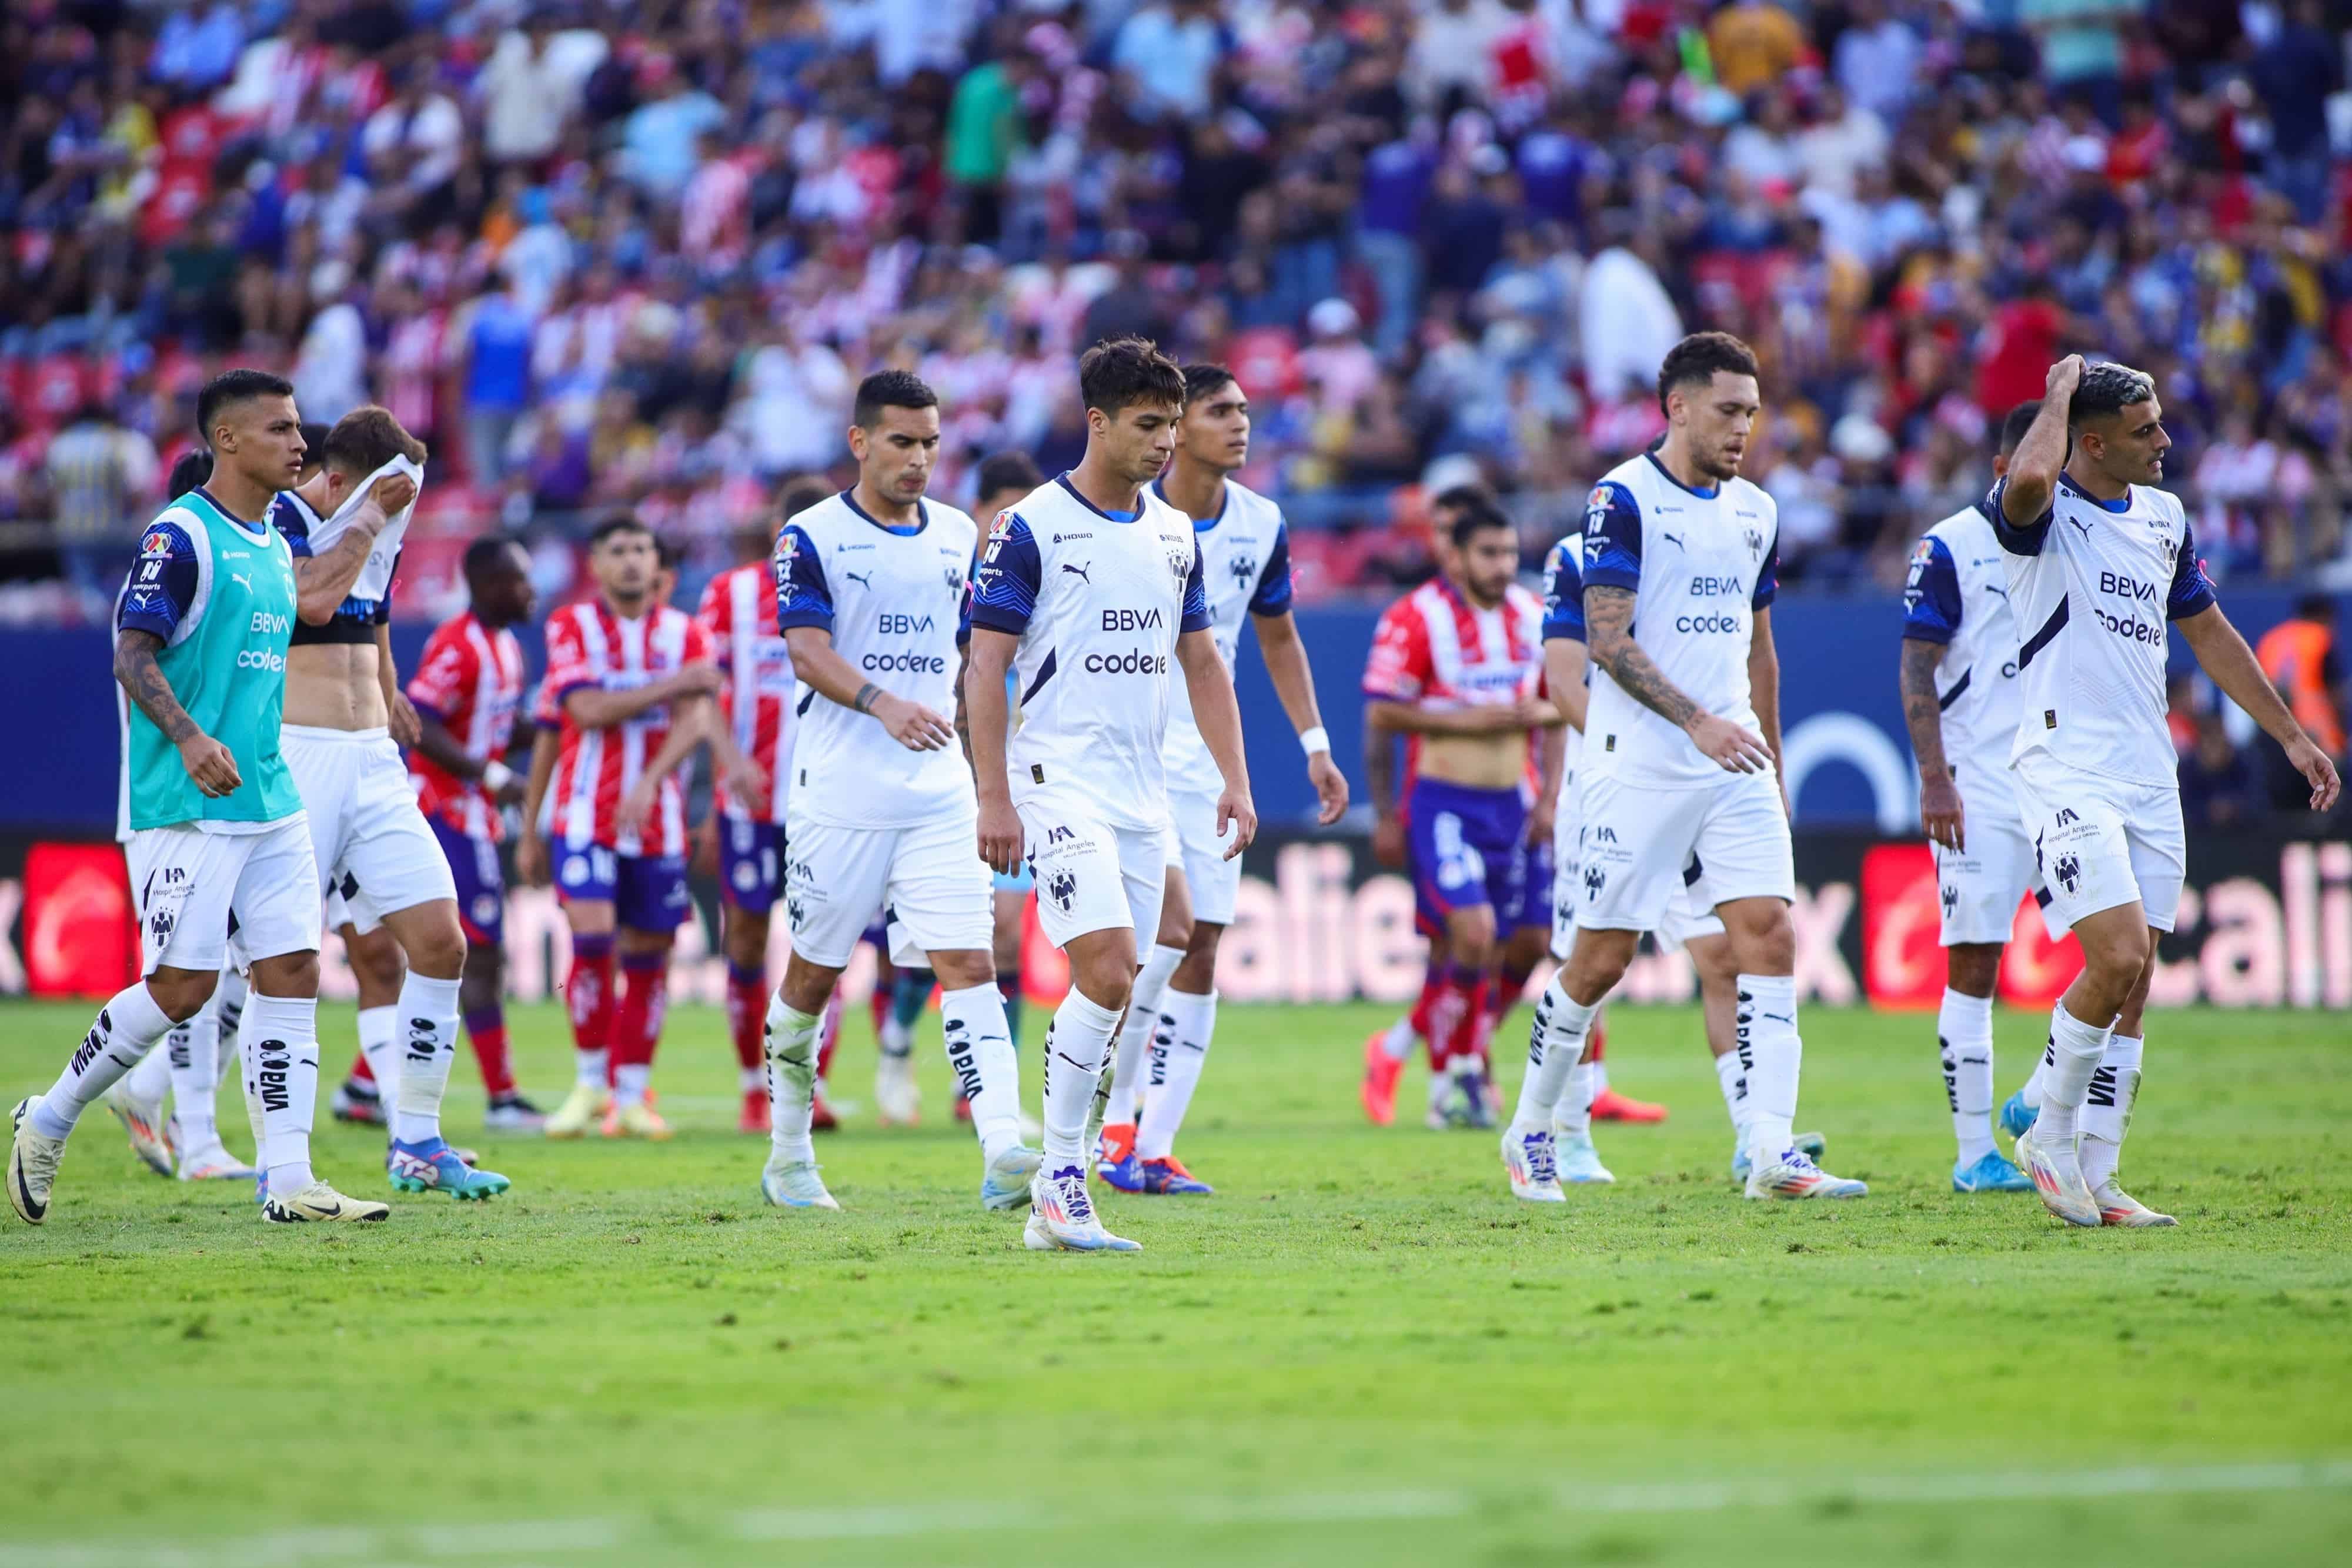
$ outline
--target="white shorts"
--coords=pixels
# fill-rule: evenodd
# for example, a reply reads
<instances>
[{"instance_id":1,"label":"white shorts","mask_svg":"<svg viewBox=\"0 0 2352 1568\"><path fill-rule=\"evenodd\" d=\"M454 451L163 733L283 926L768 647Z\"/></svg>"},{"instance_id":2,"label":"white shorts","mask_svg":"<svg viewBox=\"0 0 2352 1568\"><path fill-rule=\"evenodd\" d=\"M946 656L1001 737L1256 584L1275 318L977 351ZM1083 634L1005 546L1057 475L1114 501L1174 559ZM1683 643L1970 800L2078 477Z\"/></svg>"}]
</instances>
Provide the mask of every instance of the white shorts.
<instances>
[{"instance_id":1,"label":"white shorts","mask_svg":"<svg viewBox=\"0 0 2352 1568\"><path fill-rule=\"evenodd\" d=\"M324 902L323 928L330 931L337 931L346 925L352 925L359 935L367 936L381 928L381 919L368 897L357 890L355 883L350 894L346 896L341 881L338 880L330 889Z\"/></svg>"},{"instance_id":2,"label":"white shorts","mask_svg":"<svg viewBox=\"0 0 2352 1568\"><path fill-rule=\"evenodd\" d=\"M2173 930L2185 876L2185 833L2177 783L2140 784L2068 768L2038 749L2019 759L2011 769L2022 826L2034 846L2042 876L2052 900L2043 913L2068 929L2092 915L2137 901L2150 927L2168 932Z\"/></svg>"},{"instance_id":3,"label":"white shorts","mask_svg":"<svg viewBox=\"0 0 2352 1568\"><path fill-rule=\"evenodd\" d=\"M1695 790L1646 788L1611 777L1587 775L1580 800L1579 866L1572 888L1579 927L1654 932L1664 923L1695 857L1701 870L1690 891L1693 909L1708 909L1742 897L1775 897L1793 903L1795 885L1790 832L1776 776L1769 773L1726 775L1723 783Z\"/></svg>"},{"instance_id":4,"label":"white shorts","mask_svg":"<svg viewBox=\"0 0 2352 1568\"><path fill-rule=\"evenodd\" d=\"M1564 815L1556 821L1554 842L1555 873L1551 956L1564 962L1572 951L1580 884L1578 873L1576 820ZM1696 861L1687 866L1671 898L1664 915L1650 934L1661 953L1685 948L1692 940L1722 934L1725 927L1710 907L1697 904L1694 890L1700 877Z\"/></svg>"},{"instance_id":5,"label":"white shorts","mask_svg":"<svg viewBox=\"0 0 2352 1568\"><path fill-rule=\"evenodd\" d=\"M1143 829L1113 826L1099 820L1090 804L1063 795L1034 797L1015 802L1034 877L1039 924L1054 946L1064 948L1074 938L1098 930L1125 927L1132 930L1139 955L1156 937L1171 846L1166 821Z\"/></svg>"},{"instance_id":6,"label":"white shorts","mask_svg":"<svg viewBox=\"0 0 2352 1568\"><path fill-rule=\"evenodd\" d=\"M456 900L456 886L446 858L417 805L415 792L398 748L383 727L351 732L289 725L282 729L281 748L311 825L319 894L340 890L362 930L371 930L379 917L436 900Z\"/></svg>"},{"instance_id":7,"label":"white shorts","mask_svg":"<svg viewBox=\"0 0 2352 1568\"><path fill-rule=\"evenodd\" d=\"M1229 927L1234 922L1242 872L1241 858L1224 859L1233 831L1221 839L1216 832L1218 792L1182 792L1171 789L1170 810L1173 848L1184 877L1194 918L1199 922Z\"/></svg>"},{"instance_id":8,"label":"white shorts","mask_svg":"<svg viewBox=\"0 0 2352 1568\"><path fill-rule=\"evenodd\" d=\"M320 947L320 905L311 843L304 817L299 813L249 832L207 831L192 824L136 831L125 850L131 890L141 921L143 974L161 966L205 973L217 972L227 956L232 919L242 963Z\"/></svg>"},{"instance_id":9,"label":"white shorts","mask_svg":"<svg viewBox=\"0 0 2352 1568\"><path fill-rule=\"evenodd\" d=\"M922 962L916 955L950 951L989 951L993 942L992 873L979 856L975 818L953 813L898 828L854 828L814 822L791 811L785 830L784 899L793 950L808 962L828 968L845 968L860 938L879 911L888 911L893 962Z\"/></svg>"},{"instance_id":10,"label":"white shorts","mask_svg":"<svg viewBox=\"0 0 2352 1568\"><path fill-rule=\"evenodd\" d=\"M1931 843L1937 868L1941 946L2009 943L2020 900L2041 888L2032 843L2020 821L2016 800L2005 768L1999 779L1961 785L1965 851L1958 853ZM2066 927L2056 921L2053 903L2037 904L2053 939L2064 936Z\"/></svg>"}]
</instances>

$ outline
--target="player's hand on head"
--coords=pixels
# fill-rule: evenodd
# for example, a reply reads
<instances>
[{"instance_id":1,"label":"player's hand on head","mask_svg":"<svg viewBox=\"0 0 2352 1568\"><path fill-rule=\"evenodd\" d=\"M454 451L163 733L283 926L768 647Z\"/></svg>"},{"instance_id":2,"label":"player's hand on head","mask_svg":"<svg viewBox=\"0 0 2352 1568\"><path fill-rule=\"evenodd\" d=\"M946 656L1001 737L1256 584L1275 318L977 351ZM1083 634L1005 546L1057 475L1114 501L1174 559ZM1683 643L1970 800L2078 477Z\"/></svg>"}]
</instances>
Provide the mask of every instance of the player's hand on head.
<instances>
[{"instance_id":1,"label":"player's hand on head","mask_svg":"<svg viewBox=\"0 0 2352 1568\"><path fill-rule=\"evenodd\" d=\"M1349 789L1345 777L1328 752L1316 752L1308 758L1308 777L1318 797L1318 824L1328 827L1338 821L1347 810L1349 799Z\"/></svg>"},{"instance_id":2,"label":"player's hand on head","mask_svg":"<svg viewBox=\"0 0 2352 1568\"><path fill-rule=\"evenodd\" d=\"M1965 828L1963 808L1955 785L1948 774L1937 779L1923 779L1920 798L1920 813L1923 828L1931 842L1960 853L1965 851Z\"/></svg>"},{"instance_id":3,"label":"player's hand on head","mask_svg":"<svg viewBox=\"0 0 2352 1568\"><path fill-rule=\"evenodd\" d=\"M1220 838L1225 838L1230 828L1231 839L1222 858L1230 860L1239 855L1254 841L1257 828L1257 815L1251 797L1246 789L1227 786L1218 800L1217 831Z\"/></svg>"},{"instance_id":4,"label":"player's hand on head","mask_svg":"<svg viewBox=\"0 0 2352 1568\"><path fill-rule=\"evenodd\" d=\"M995 872L1010 875L1017 872L1023 853L1023 832L1018 815L1009 801L981 802L978 819L978 841L981 859Z\"/></svg>"},{"instance_id":5,"label":"player's hand on head","mask_svg":"<svg viewBox=\"0 0 2352 1568\"><path fill-rule=\"evenodd\" d=\"M2065 356L2052 366L2045 380L2045 395L2054 394L2062 391L2069 392L2079 383L2085 363L2084 357L2078 353Z\"/></svg>"},{"instance_id":6,"label":"player's hand on head","mask_svg":"<svg viewBox=\"0 0 2352 1568\"><path fill-rule=\"evenodd\" d=\"M949 719L926 706L887 694L875 701L871 711L886 730L906 748L919 752L939 750L955 742L953 725Z\"/></svg>"},{"instance_id":7,"label":"player's hand on head","mask_svg":"<svg viewBox=\"0 0 2352 1568\"><path fill-rule=\"evenodd\" d=\"M397 515L417 498L417 486L414 479L404 474L392 474L376 482L370 491L370 498L387 519Z\"/></svg>"},{"instance_id":8,"label":"player's hand on head","mask_svg":"<svg viewBox=\"0 0 2352 1568\"><path fill-rule=\"evenodd\" d=\"M1727 771L1742 773L1758 773L1771 764L1771 754L1761 737L1733 722L1714 715L1701 714L1693 719L1686 729L1698 749Z\"/></svg>"},{"instance_id":9,"label":"player's hand on head","mask_svg":"<svg viewBox=\"0 0 2352 1568\"><path fill-rule=\"evenodd\" d=\"M228 747L199 731L180 742L178 747L185 770L207 798L226 798L241 787L241 776Z\"/></svg>"}]
</instances>

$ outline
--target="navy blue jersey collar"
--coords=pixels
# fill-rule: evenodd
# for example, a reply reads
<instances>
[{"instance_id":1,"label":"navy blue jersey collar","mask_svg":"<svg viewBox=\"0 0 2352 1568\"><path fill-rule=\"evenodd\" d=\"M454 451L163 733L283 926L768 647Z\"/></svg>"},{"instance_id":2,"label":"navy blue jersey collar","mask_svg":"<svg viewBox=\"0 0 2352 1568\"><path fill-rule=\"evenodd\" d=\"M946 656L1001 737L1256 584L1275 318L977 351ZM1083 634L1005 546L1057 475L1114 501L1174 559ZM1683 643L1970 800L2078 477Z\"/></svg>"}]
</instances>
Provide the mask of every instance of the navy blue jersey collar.
<instances>
[{"instance_id":1,"label":"navy blue jersey collar","mask_svg":"<svg viewBox=\"0 0 2352 1568\"><path fill-rule=\"evenodd\" d=\"M1229 482L1221 481L1217 512L1208 519L1191 518L1196 533L1204 533L1212 530L1219 525L1229 507L1231 492ZM1155 478L1150 487L1162 501L1175 507L1164 489L1163 476ZM1178 506L1179 512L1184 510Z\"/></svg>"},{"instance_id":2,"label":"navy blue jersey collar","mask_svg":"<svg viewBox=\"0 0 2352 1568\"><path fill-rule=\"evenodd\" d=\"M1720 486L1702 489L1684 484L1660 461L1654 451L1645 451L1643 455L1667 481L1686 493L1702 499L1716 499L1720 492Z\"/></svg>"},{"instance_id":3,"label":"navy blue jersey collar","mask_svg":"<svg viewBox=\"0 0 2352 1568\"><path fill-rule=\"evenodd\" d=\"M840 493L840 498L853 513L879 529L898 537L915 537L927 529L929 519L927 506L919 499L917 506L919 521L911 527L884 523L868 513L855 500L854 486Z\"/></svg>"},{"instance_id":4,"label":"navy blue jersey collar","mask_svg":"<svg viewBox=\"0 0 2352 1568\"><path fill-rule=\"evenodd\" d=\"M1066 471L1057 476L1055 482L1063 487L1069 495L1090 511L1108 521L1130 525L1141 516L1140 507L1135 512L1124 514L1108 511L1097 506L1081 494L1071 482L1069 471Z\"/></svg>"},{"instance_id":5,"label":"navy blue jersey collar","mask_svg":"<svg viewBox=\"0 0 2352 1568\"><path fill-rule=\"evenodd\" d=\"M194 493L200 495L221 515L257 539L267 538L269 530L266 514L264 519L258 522L247 520L226 507L205 486L198 486Z\"/></svg>"},{"instance_id":6,"label":"navy blue jersey collar","mask_svg":"<svg viewBox=\"0 0 2352 1568\"><path fill-rule=\"evenodd\" d=\"M2068 493L2112 514L2122 514L2129 509L2131 498L2128 487L2124 497L2113 501L2105 501L2088 494L2062 471L2059 479L2060 486Z\"/></svg>"}]
</instances>

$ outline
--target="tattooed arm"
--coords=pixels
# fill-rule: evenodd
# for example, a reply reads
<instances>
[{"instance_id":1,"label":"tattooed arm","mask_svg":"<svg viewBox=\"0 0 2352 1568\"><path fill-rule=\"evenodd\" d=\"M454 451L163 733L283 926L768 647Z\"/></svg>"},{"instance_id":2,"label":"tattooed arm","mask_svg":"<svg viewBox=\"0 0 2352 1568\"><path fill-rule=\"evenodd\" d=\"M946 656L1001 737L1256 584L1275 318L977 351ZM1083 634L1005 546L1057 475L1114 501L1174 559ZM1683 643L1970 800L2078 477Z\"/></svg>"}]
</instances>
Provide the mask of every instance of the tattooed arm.
<instances>
[{"instance_id":1,"label":"tattooed arm","mask_svg":"<svg viewBox=\"0 0 2352 1568\"><path fill-rule=\"evenodd\" d=\"M1965 847L1963 810L1942 744L1940 727L1941 707L1934 677L1945 650L1941 644L1908 636L1902 641L1898 680L1905 717L1921 777L1920 812L1923 826L1931 841L1960 852Z\"/></svg>"},{"instance_id":2,"label":"tattooed arm","mask_svg":"<svg viewBox=\"0 0 2352 1568\"><path fill-rule=\"evenodd\" d=\"M233 794L241 785L241 777L228 747L202 732L179 702L156 661L164 641L152 632L127 628L117 633L112 672L131 700L178 749L184 768L205 796L216 799Z\"/></svg>"},{"instance_id":3,"label":"tattooed arm","mask_svg":"<svg viewBox=\"0 0 2352 1568\"><path fill-rule=\"evenodd\" d=\"M1592 583L1583 591L1588 644L1594 663L1609 674L1628 695L1685 731L1702 752L1727 771L1756 772L1771 764L1772 755L1763 738L1736 724L1707 713L1674 685L1632 636L1631 627L1637 597L1633 590Z\"/></svg>"}]
</instances>

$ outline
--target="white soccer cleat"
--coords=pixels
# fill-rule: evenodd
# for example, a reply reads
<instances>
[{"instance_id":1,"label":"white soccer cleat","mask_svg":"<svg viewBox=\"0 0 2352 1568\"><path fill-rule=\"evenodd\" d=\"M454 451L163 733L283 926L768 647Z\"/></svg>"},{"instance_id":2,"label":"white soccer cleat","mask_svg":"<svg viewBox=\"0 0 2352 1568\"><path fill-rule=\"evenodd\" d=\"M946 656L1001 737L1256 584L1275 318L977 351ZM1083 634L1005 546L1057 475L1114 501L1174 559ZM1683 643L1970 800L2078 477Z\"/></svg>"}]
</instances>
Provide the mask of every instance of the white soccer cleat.
<instances>
[{"instance_id":1,"label":"white soccer cleat","mask_svg":"<svg viewBox=\"0 0 2352 1568\"><path fill-rule=\"evenodd\" d=\"M1777 1158L1751 1170L1745 1186L1745 1197L1757 1200L1776 1199L1791 1200L1854 1198L1868 1195L1867 1184L1857 1180L1838 1177L1821 1170L1804 1152L1792 1146Z\"/></svg>"},{"instance_id":2,"label":"white soccer cleat","mask_svg":"<svg viewBox=\"0 0 2352 1568\"><path fill-rule=\"evenodd\" d=\"M1562 1203L1566 1200L1557 1174L1553 1134L1546 1128L1521 1134L1515 1128L1506 1128L1500 1140L1501 1155L1513 1197L1523 1201L1540 1203Z\"/></svg>"},{"instance_id":3,"label":"white soccer cleat","mask_svg":"<svg viewBox=\"0 0 2352 1568\"><path fill-rule=\"evenodd\" d=\"M2177 1226L2179 1221L2173 1217L2149 1208L2110 1181L2102 1186L2095 1195L2103 1226L2125 1228L2165 1228Z\"/></svg>"},{"instance_id":4,"label":"white soccer cleat","mask_svg":"<svg viewBox=\"0 0 2352 1568\"><path fill-rule=\"evenodd\" d=\"M1612 1185L1615 1179L1613 1174L1601 1164L1590 1134L1562 1134L1554 1127L1555 1163L1559 1181L1564 1184L1585 1185Z\"/></svg>"},{"instance_id":5,"label":"white soccer cleat","mask_svg":"<svg viewBox=\"0 0 2352 1568\"><path fill-rule=\"evenodd\" d=\"M1092 1206L1084 1166L1073 1164L1050 1173L1041 1168L1031 1183L1031 1212L1024 1230L1024 1247L1037 1251L1131 1252L1142 1250L1139 1243L1110 1234L1100 1223Z\"/></svg>"},{"instance_id":6,"label":"white soccer cleat","mask_svg":"<svg viewBox=\"0 0 2352 1568\"><path fill-rule=\"evenodd\" d=\"M160 1100L152 1103L142 1101L131 1092L127 1077L110 1088L103 1096L104 1106L122 1126L132 1152L157 1175L169 1178L173 1174L173 1146Z\"/></svg>"},{"instance_id":7,"label":"white soccer cleat","mask_svg":"<svg viewBox=\"0 0 2352 1568\"><path fill-rule=\"evenodd\" d=\"M1028 1206L1032 1197L1031 1185L1043 1158L1036 1149L1018 1145L1003 1152L987 1164L980 1194L984 1208L994 1211L1011 1210Z\"/></svg>"},{"instance_id":8,"label":"white soccer cleat","mask_svg":"<svg viewBox=\"0 0 2352 1568\"><path fill-rule=\"evenodd\" d=\"M179 1150L177 1178L185 1182L239 1179L251 1179L258 1174L255 1166L235 1157L216 1136L206 1145L186 1146Z\"/></svg>"},{"instance_id":9,"label":"white soccer cleat","mask_svg":"<svg viewBox=\"0 0 2352 1568\"><path fill-rule=\"evenodd\" d=\"M763 1198L772 1205L788 1208L821 1208L839 1211L840 1206L823 1183L817 1164L808 1161L781 1162L772 1156L762 1174L760 1186Z\"/></svg>"},{"instance_id":10,"label":"white soccer cleat","mask_svg":"<svg viewBox=\"0 0 2352 1568\"><path fill-rule=\"evenodd\" d=\"M912 1127L918 1124L920 1111L920 1094L911 1052L894 1055L886 1053L877 1057L875 1082L877 1119L878 1125L902 1124Z\"/></svg>"},{"instance_id":11,"label":"white soccer cleat","mask_svg":"<svg viewBox=\"0 0 2352 1568\"><path fill-rule=\"evenodd\" d=\"M47 1213L54 1178L65 1147L65 1140L44 1137L30 1125L29 1113L37 1100L30 1097L19 1102L13 1111L13 1140L5 1179L9 1200L19 1218L28 1224L42 1225Z\"/></svg>"},{"instance_id":12,"label":"white soccer cleat","mask_svg":"<svg viewBox=\"0 0 2352 1568\"><path fill-rule=\"evenodd\" d=\"M386 1203L346 1197L322 1180L317 1180L285 1199L273 1195L266 1197L261 1209L262 1219L272 1224L378 1222L387 1219L391 1211Z\"/></svg>"},{"instance_id":13,"label":"white soccer cleat","mask_svg":"<svg viewBox=\"0 0 2352 1568\"><path fill-rule=\"evenodd\" d=\"M2081 1170L2077 1141L2070 1140L2061 1145L2047 1145L2037 1134L2038 1125L2018 1135L2015 1145L2016 1162L2030 1177L2049 1211L2071 1225L2093 1228L2104 1224L2100 1206L2089 1189Z\"/></svg>"}]
</instances>

